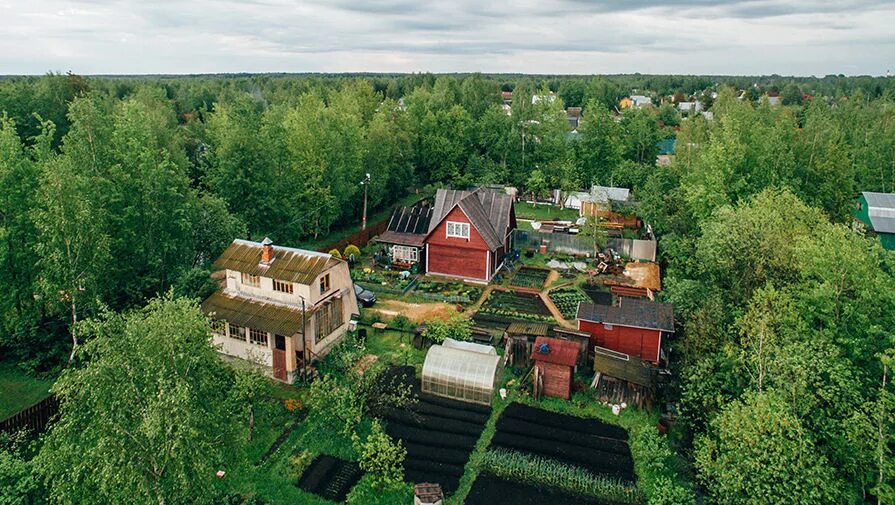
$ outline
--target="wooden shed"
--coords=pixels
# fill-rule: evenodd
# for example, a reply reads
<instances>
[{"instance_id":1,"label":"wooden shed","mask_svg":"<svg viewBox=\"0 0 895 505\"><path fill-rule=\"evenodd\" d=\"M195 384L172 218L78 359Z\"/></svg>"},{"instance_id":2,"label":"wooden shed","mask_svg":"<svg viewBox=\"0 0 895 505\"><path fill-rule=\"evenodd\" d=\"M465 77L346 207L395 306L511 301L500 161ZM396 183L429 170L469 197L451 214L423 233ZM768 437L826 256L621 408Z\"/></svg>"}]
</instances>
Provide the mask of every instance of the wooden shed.
<instances>
[{"instance_id":1,"label":"wooden shed","mask_svg":"<svg viewBox=\"0 0 895 505\"><path fill-rule=\"evenodd\" d=\"M532 352L532 347L537 338L547 336L549 327L547 323L515 322L508 325L505 333L506 339L505 360L508 365L517 368L527 368L530 364L530 359Z\"/></svg>"},{"instance_id":2,"label":"wooden shed","mask_svg":"<svg viewBox=\"0 0 895 505\"><path fill-rule=\"evenodd\" d=\"M534 362L534 393L536 398L543 396L550 396L570 400L574 372L580 349L577 343L569 341L546 337L538 337L535 343L532 358Z\"/></svg>"},{"instance_id":3,"label":"wooden shed","mask_svg":"<svg viewBox=\"0 0 895 505\"><path fill-rule=\"evenodd\" d=\"M575 343L580 347L577 366L587 366L590 360L589 351L590 334L582 331L569 329L557 326L552 328L552 333L555 338L570 341Z\"/></svg>"}]
</instances>

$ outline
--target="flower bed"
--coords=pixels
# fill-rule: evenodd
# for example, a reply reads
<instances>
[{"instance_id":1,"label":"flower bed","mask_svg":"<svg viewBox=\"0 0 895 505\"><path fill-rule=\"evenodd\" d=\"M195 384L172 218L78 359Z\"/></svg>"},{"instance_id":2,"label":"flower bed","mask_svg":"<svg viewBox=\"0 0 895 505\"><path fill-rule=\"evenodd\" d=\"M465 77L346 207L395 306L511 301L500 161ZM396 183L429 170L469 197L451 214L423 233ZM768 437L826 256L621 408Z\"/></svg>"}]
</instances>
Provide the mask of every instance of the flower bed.
<instances>
[{"instance_id":1,"label":"flower bed","mask_svg":"<svg viewBox=\"0 0 895 505\"><path fill-rule=\"evenodd\" d=\"M376 292L398 294L404 294L412 288L416 282L416 277L412 277L403 278L398 271L394 271L365 268L363 269L356 268L351 270L351 277L353 281L365 288Z\"/></svg>"},{"instance_id":2,"label":"flower bed","mask_svg":"<svg viewBox=\"0 0 895 505\"><path fill-rule=\"evenodd\" d=\"M548 309L536 294L494 290L483 304L478 313L526 321L550 322L554 321Z\"/></svg>"},{"instance_id":3,"label":"flower bed","mask_svg":"<svg viewBox=\"0 0 895 505\"><path fill-rule=\"evenodd\" d=\"M544 285L550 273L550 270L538 268L523 266L516 273L509 281L510 285L523 288L532 288L540 290Z\"/></svg>"},{"instance_id":4,"label":"flower bed","mask_svg":"<svg viewBox=\"0 0 895 505\"><path fill-rule=\"evenodd\" d=\"M591 302L591 298L577 288L573 287L566 287L550 292L549 296L553 302L566 319L574 319L576 315L579 302Z\"/></svg>"}]
</instances>

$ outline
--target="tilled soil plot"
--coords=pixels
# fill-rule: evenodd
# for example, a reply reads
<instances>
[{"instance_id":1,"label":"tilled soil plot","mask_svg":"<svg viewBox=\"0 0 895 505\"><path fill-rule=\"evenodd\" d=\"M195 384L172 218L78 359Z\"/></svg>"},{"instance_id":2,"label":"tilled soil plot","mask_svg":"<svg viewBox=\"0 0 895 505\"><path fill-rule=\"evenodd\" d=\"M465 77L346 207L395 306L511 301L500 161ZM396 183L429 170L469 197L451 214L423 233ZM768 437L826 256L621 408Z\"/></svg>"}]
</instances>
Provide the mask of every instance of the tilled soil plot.
<instances>
[{"instance_id":1,"label":"tilled soil plot","mask_svg":"<svg viewBox=\"0 0 895 505\"><path fill-rule=\"evenodd\" d=\"M584 468L594 473L620 478L629 481L635 481L633 460L627 442L627 434L623 429L592 419L586 419L549 412L519 404L510 404L497 422L497 431L491 442L492 446L505 448L555 459Z\"/></svg>"},{"instance_id":2,"label":"tilled soil plot","mask_svg":"<svg viewBox=\"0 0 895 505\"><path fill-rule=\"evenodd\" d=\"M344 502L350 490L362 478L362 471L356 462L342 460L328 455L322 455L317 457L305 471L297 484L300 489L317 495L334 502Z\"/></svg>"},{"instance_id":3,"label":"tilled soil plot","mask_svg":"<svg viewBox=\"0 0 895 505\"><path fill-rule=\"evenodd\" d=\"M554 490L547 490L529 485L506 480L484 473L477 477L465 501L466 505L487 505L502 504L525 505L612 505L609 503L580 497L576 495Z\"/></svg>"},{"instance_id":4,"label":"tilled soil plot","mask_svg":"<svg viewBox=\"0 0 895 505\"><path fill-rule=\"evenodd\" d=\"M404 463L406 480L415 483L432 482L441 484L445 494L452 494L457 488L465 466L490 414L490 408L423 394L419 390L419 385L415 380L411 369L407 370L399 369L388 372L403 377L413 385L418 402L409 409L396 409L385 413L386 431L392 437L400 440L407 449L407 456Z\"/></svg>"}]
</instances>

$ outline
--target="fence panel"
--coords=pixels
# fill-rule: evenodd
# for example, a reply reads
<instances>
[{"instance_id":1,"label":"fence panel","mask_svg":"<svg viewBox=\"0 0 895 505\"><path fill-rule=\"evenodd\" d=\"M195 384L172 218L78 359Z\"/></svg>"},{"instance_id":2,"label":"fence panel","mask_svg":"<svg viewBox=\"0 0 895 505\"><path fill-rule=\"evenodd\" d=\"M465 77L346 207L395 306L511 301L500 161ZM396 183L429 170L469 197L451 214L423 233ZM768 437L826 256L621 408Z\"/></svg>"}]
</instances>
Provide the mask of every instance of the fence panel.
<instances>
[{"instance_id":1,"label":"fence panel","mask_svg":"<svg viewBox=\"0 0 895 505\"><path fill-rule=\"evenodd\" d=\"M514 230L514 247L518 249L537 249L541 244L546 242L548 252L555 252L578 255L593 255L593 243L591 239L577 235L558 233L545 233L533 230ZM607 246L613 248L624 256L637 260L655 261L656 255L656 242L652 240L626 239L613 238L608 240Z\"/></svg>"},{"instance_id":2,"label":"fence panel","mask_svg":"<svg viewBox=\"0 0 895 505\"><path fill-rule=\"evenodd\" d=\"M0 432L15 432L23 429L27 429L37 433L41 433L46 430L52 418L58 411L59 406L58 401L54 396L50 396L42 401L19 412L0 422Z\"/></svg>"}]
</instances>

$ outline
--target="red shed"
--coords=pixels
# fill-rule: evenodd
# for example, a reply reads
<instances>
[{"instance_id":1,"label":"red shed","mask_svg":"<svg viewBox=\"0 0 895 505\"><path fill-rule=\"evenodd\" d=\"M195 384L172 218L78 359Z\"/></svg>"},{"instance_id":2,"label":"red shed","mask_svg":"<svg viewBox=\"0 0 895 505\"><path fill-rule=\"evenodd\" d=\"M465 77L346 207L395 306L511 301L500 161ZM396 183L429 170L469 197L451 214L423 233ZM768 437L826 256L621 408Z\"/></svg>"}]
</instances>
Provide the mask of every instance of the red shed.
<instances>
[{"instance_id":1,"label":"red shed","mask_svg":"<svg viewBox=\"0 0 895 505\"><path fill-rule=\"evenodd\" d=\"M427 273L488 282L502 265L510 243L510 235L515 226L515 218L512 197L502 192L492 189L480 188L474 191L463 191L438 189L426 241L426 256L425 260Z\"/></svg>"},{"instance_id":2,"label":"red shed","mask_svg":"<svg viewBox=\"0 0 895 505\"><path fill-rule=\"evenodd\" d=\"M534 376L535 380L535 396L546 395L566 399L570 398L574 371L578 358L580 348L575 342L546 337L537 337L532 354L532 359L535 364Z\"/></svg>"},{"instance_id":3,"label":"red shed","mask_svg":"<svg viewBox=\"0 0 895 505\"><path fill-rule=\"evenodd\" d=\"M674 333L673 316L673 305L648 300L622 297L616 306L583 303L579 304L577 315L578 329L591 334L591 344L634 356L655 364L659 362L663 335Z\"/></svg>"}]
</instances>

